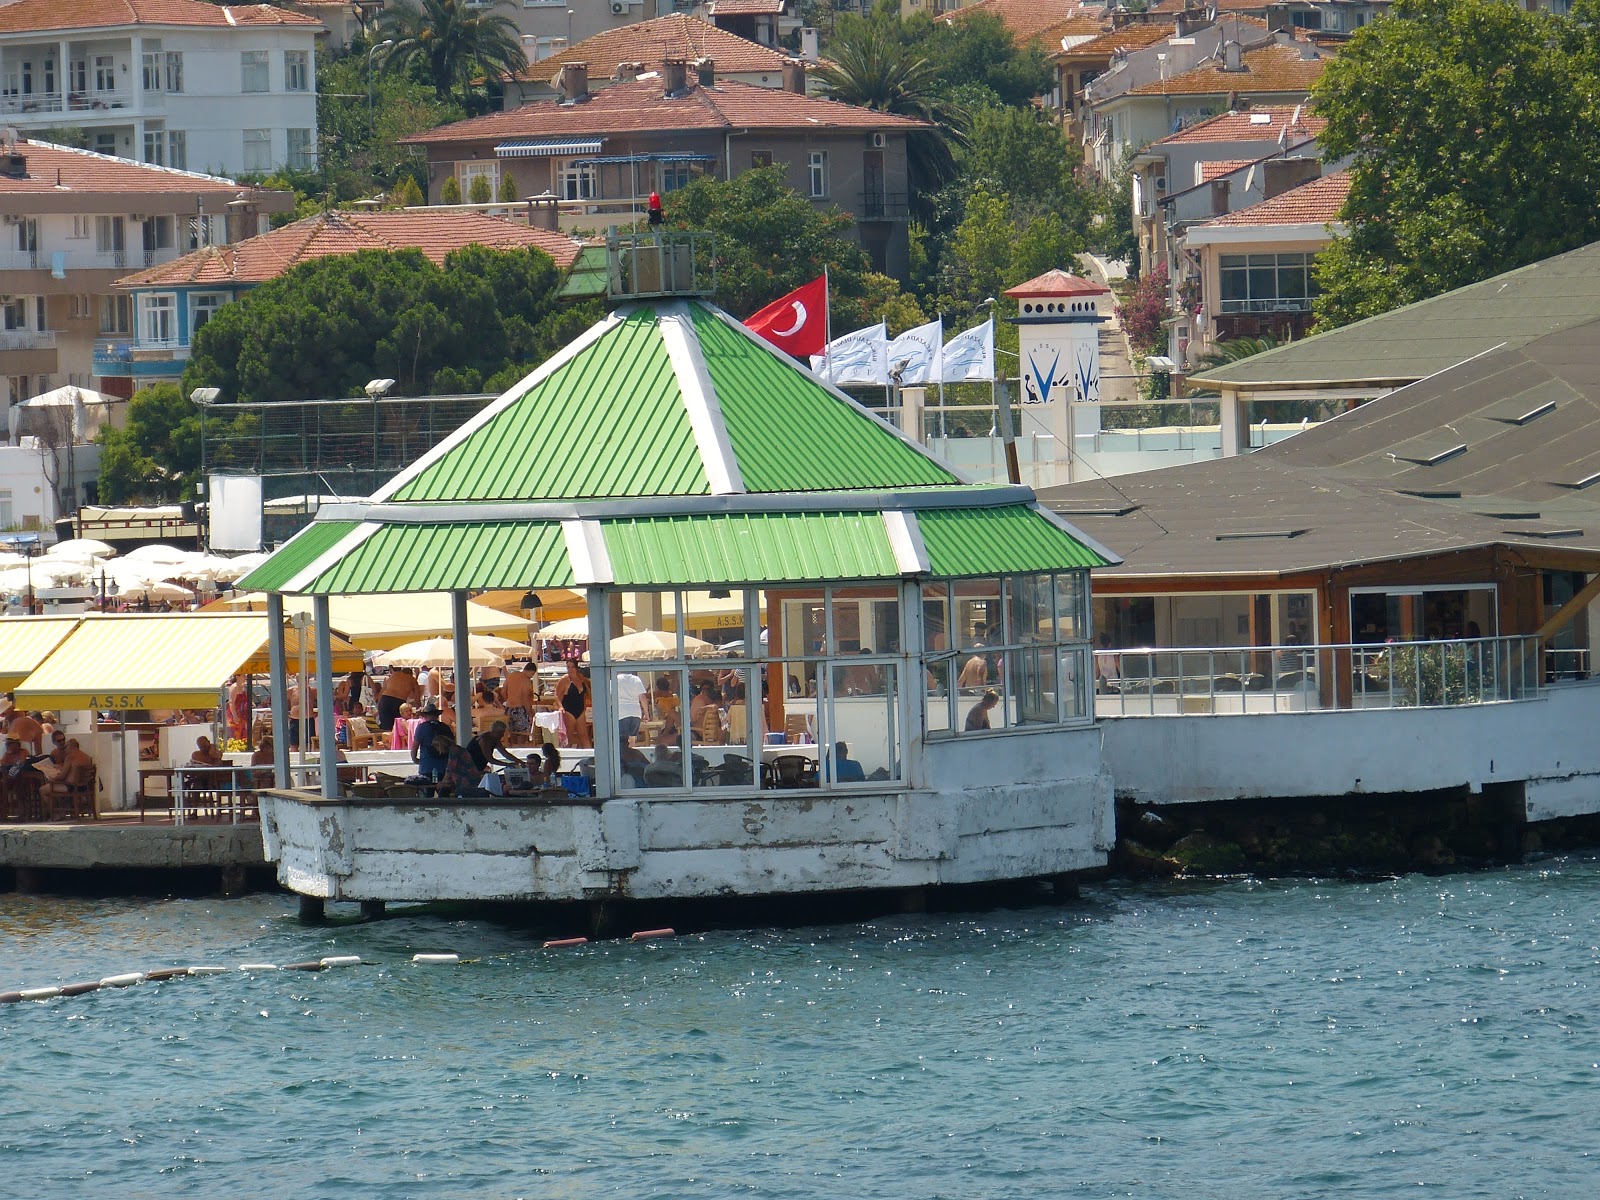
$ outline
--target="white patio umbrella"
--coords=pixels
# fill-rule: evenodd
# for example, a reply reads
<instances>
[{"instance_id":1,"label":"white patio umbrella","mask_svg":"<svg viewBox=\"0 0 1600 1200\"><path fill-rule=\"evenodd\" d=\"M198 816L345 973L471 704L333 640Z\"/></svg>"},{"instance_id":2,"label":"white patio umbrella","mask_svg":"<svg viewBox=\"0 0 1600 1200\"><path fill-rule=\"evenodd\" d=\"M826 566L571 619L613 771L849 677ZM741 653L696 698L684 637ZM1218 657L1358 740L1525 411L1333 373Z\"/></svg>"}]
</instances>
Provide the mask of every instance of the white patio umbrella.
<instances>
[{"instance_id":1,"label":"white patio umbrella","mask_svg":"<svg viewBox=\"0 0 1600 1200\"><path fill-rule=\"evenodd\" d=\"M544 640L561 640L586 639L589 634L588 617L582 616L554 622L540 627L535 636ZM623 628L631 632L636 628L633 621L624 615Z\"/></svg>"},{"instance_id":2,"label":"white patio umbrella","mask_svg":"<svg viewBox=\"0 0 1600 1200\"><path fill-rule=\"evenodd\" d=\"M374 656L374 664L385 667L428 668L452 668L455 662L453 638L435 637L406 643ZM531 653L531 648L524 644L491 635L468 635L468 664L474 667L497 665L510 655Z\"/></svg>"},{"instance_id":3,"label":"white patio umbrella","mask_svg":"<svg viewBox=\"0 0 1600 1200\"><path fill-rule=\"evenodd\" d=\"M84 559L95 560L116 555L116 549L100 540L79 538L63 540L52 545L44 552L48 556L79 560Z\"/></svg>"},{"instance_id":4,"label":"white patio umbrella","mask_svg":"<svg viewBox=\"0 0 1600 1200\"><path fill-rule=\"evenodd\" d=\"M223 559L219 558L221 564L215 573L215 578L220 582L233 582L253 570L268 558L267 553L247 553L235 557Z\"/></svg>"},{"instance_id":5,"label":"white patio umbrella","mask_svg":"<svg viewBox=\"0 0 1600 1200\"><path fill-rule=\"evenodd\" d=\"M82 583L94 573L94 566L86 562L42 557L33 561L31 567L24 567L21 572L25 577L31 569L32 580L35 587L51 587Z\"/></svg>"},{"instance_id":6,"label":"white patio umbrella","mask_svg":"<svg viewBox=\"0 0 1600 1200\"><path fill-rule=\"evenodd\" d=\"M610 640L610 655L613 660L661 660L675 657L678 649L678 634L670 631L647 630L627 634ZM695 658L716 654L717 648L702 640L685 635L683 642L684 657Z\"/></svg>"},{"instance_id":7,"label":"white patio umbrella","mask_svg":"<svg viewBox=\"0 0 1600 1200\"><path fill-rule=\"evenodd\" d=\"M172 583L161 581L141 582L135 579L128 579L119 583L116 589L116 597L120 600L137 600L142 599L154 601L164 600L189 602L194 600L194 594L191 590Z\"/></svg>"},{"instance_id":8,"label":"white patio umbrella","mask_svg":"<svg viewBox=\"0 0 1600 1200\"><path fill-rule=\"evenodd\" d=\"M192 556L195 552L163 544L153 544L136 548L121 556L123 561L145 564L155 563L169 565L180 563Z\"/></svg>"}]
</instances>

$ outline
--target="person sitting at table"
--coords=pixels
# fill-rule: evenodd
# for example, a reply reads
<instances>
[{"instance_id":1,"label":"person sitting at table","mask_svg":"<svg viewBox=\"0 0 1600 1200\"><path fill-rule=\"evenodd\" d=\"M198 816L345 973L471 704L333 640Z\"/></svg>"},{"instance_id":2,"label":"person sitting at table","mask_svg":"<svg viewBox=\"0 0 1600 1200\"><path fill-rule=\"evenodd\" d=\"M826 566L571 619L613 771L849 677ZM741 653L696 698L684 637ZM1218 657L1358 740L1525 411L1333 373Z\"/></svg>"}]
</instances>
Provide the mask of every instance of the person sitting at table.
<instances>
[{"instance_id":1,"label":"person sitting at table","mask_svg":"<svg viewBox=\"0 0 1600 1200\"><path fill-rule=\"evenodd\" d=\"M274 768L275 764L273 739L270 733L263 733L259 738L257 747L253 752L250 760L252 767L260 768L253 773L254 786L258 788L271 787L274 782Z\"/></svg>"},{"instance_id":2,"label":"person sitting at table","mask_svg":"<svg viewBox=\"0 0 1600 1200\"><path fill-rule=\"evenodd\" d=\"M200 767L218 767L226 764L226 760L221 751L216 748L210 738L203 735L197 741L196 747L189 761L189 765Z\"/></svg>"},{"instance_id":3,"label":"person sitting at table","mask_svg":"<svg viewBox=\"0 0 1600 1200\"><path fill-rule=\"evenodd\" d=\"M620 779L622 788L635 788L644 786L644 772L648 768L650 761L641 749L631 744L625 744L620 747Z\"/></svg>"},{"instance_id":4,"label":"person sitting at table","mask_svg":"<svg viewBox=\"0 0 1600 1200\"><path fill-rule=\"evenodd\" d=\"M14 711L6 731L6 736L15 738L28 750L35 753L39 751L43 731L40 721L26 711Z\"/></svg>"},{"instance_id":5,"label":"person sitting at table","mask_svg":"<svg viewBox=\"0 0 1600 1200\"><path fill-rule=\"evenodd\" d=\"M27 765L29 756L18 739L7 736L4 741L4 752L0 756L0 771L11 777L18 776Z\"/></svg>"},{"instance_id":6,"label":"person sitting at table","mask_svg":"<svg viewBox=\"0 0 1600 1200\"><path fill-rule=\"evenodd\" d=\"M448 733L436 733L430 742L431 757L443 763L439 778L438 795L443 796L466 797L483 797L489 794L477 784L482 776L482 771L473 760L468 748L459 744Z\"/></svg>"},{"instance_id":7,"label":"person sitting at table","mask_svg":"<svg viewBox=\"0 0 1600 1200\"><path fill-rule=\"evenodd\" d=\"M413 744L413 736L416 723L415 713L412 705L407 701L401 705L389 731L390 735L390 749L396 750L409 749Z\"/></svg>"},{"instance_id":8,"label":"person sitting at table","mask_svg":"<svg viewBox=\"0 0 1600 1200\"><path fill-rule=\"evenodd\" d=\"M986 690L979 702L968 713L964 727L968 731L987 730L991 728L990 714L999 702L999 695L994 689Z\"/></svg>"},{"instance_id":9,"label":"person sitting at table","mask_svg":"<svg viewBox=\"0 0 1600 1200\"><path fill-rule=\"evenodd\" d=\"M681 703L673 688L673 683L670 676L662 674L655 679L650 700L656 719L663 721L673 720L675 724L681 710Z\"/></svg>"},{"instance_id":10,"label":"person sitting at table","mask_svg":"<svg viewBox=\"0 0 1600 1200\"><path fill-rule=\"evenodd\" d=\"M64 756L60 767L49 781L43 785L42 792L47 795L66 796L75 788L85 785L89 780L94 769L93 759L82 750L77 738L65 739L63 750Z\"/></svg>"},{"instance_id":11,"label":"person sitting at table","mask_svg":"<svg viewBox=\"0 0 1600 1200\"><path fill-rule=\"evenodd\" d=\"M478 734L467 749L482 773L496 766L524 766L523 761L506 750L504 743L508 728L504 721L495 721L491 726Z\"/></svg>"},{"instance_id":12,"label":"person sitting at table","mask_svg":"<svg viewBox=\"0 0 1600 1200\"><path fill-rule=\"evenodd\" d=\"M863 766L856 760L850 758L848 745L843 740L834 744L833 767L835 780L840 783L853 782L865 782L866 778Z\"/></svg>"},{"instance_id":13,"label":"person sitting at table","mask_svg":"<svg viewBox=\"0 0 1600 1200\"><path fill-rule=\"evenodd\" d=\"M541 765L541 771L547 786L554 785L561 768L561 757L559 751L555 745L546 742L543 747L543 757Z\"/></svg>"}]
</instances>

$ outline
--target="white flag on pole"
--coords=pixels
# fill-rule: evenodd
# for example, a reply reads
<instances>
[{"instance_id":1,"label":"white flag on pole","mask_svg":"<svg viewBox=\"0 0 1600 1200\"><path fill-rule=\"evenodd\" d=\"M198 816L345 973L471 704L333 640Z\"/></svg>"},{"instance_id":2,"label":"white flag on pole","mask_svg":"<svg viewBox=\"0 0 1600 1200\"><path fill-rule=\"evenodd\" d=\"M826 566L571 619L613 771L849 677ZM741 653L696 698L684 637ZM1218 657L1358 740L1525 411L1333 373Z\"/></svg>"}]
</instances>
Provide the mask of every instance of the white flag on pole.
<instances>
[{"instance_id":1,"label":"white flag on pole","mask_svg":"<svg viewBox=\"0 0 1600 1200\"><path fill-rule=\"evenodd\" d=\"M932 322L908 330L890 342L887 348L889 380L896 386L918 386L938 383L940 379L943 343L942 317Z\"/></svg>"},{"instance_id":2,"label":"white flag on pole","mask_svg":"<svg viewBox=\"0 0 1600 1200\"><path fill-rule=\"evenodd\" d=\"M876 325L840 336L829 343L824 354L809 356L813 371L823 375L833 384L868 384L885 386L889 383L887 356L888 344L886 324L881 322Z\"/></svg>"},{"instance_id":3,"label":"white flag on pole","mask_svg":"<svg viewBox=\"0 0 1600 1200\"><path fill-rule=\"evenodd\" d=\"M944 382L994 381L994 330L992 317L982 324L971 328L955 336L943 348L942 378Z\"/></svg>"}]
</instances>

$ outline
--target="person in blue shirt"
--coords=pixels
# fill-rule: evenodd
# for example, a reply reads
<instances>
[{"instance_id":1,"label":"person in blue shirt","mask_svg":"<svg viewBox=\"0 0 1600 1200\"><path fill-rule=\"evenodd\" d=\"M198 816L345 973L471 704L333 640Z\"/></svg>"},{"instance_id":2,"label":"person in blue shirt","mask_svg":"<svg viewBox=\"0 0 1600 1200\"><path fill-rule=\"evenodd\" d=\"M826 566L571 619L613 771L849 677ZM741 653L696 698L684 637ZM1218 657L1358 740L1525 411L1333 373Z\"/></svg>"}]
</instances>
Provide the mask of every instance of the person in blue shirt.
<instances>
[{"instance_id":1,"label":"person in blue shirt","mask_svg":"<svg viewBox=\"0 0 1600 1200\"><path fill-rule=\"evenodd\" d=\"M839 740L834 747L834 774L837 782L865 782L866 776L863 767L859 762L850 758L848 744Z\"/></svg>"}]
</instances>

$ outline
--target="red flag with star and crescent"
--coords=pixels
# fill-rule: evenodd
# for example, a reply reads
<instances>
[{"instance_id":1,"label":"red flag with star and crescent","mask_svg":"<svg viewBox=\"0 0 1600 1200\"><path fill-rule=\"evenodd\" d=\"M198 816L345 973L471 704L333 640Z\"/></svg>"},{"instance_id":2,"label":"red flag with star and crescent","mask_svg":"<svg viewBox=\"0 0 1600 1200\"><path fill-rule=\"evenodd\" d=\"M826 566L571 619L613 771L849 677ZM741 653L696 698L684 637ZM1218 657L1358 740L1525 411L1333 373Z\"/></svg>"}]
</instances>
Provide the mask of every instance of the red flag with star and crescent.
<instances>
[{"instance_id":1,"label":"red flag with star and crescent","mask_svg":"<svg viewBox=\"0 0 1600 1200\"><path fill-rule=\"evenodd\" d=\"M825 274L771 303L744 321L745 326L779 349L804 361L810 355L823 354L827 339L827 278Z\"/></svg>"}]
</instances>

